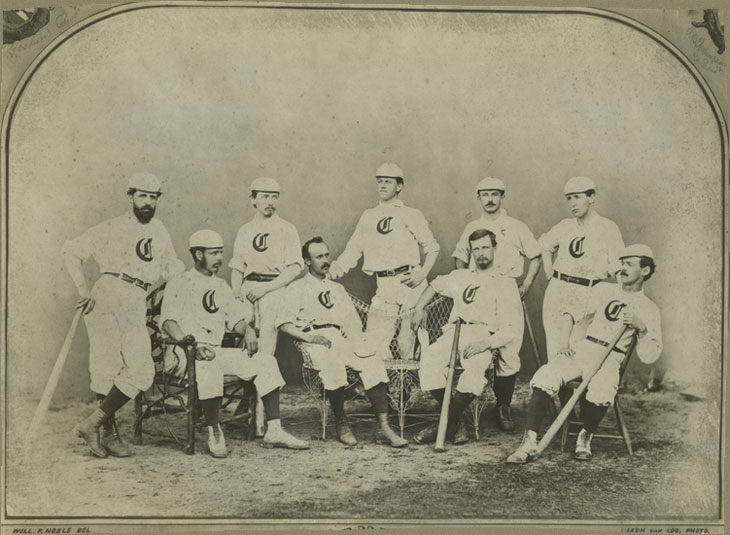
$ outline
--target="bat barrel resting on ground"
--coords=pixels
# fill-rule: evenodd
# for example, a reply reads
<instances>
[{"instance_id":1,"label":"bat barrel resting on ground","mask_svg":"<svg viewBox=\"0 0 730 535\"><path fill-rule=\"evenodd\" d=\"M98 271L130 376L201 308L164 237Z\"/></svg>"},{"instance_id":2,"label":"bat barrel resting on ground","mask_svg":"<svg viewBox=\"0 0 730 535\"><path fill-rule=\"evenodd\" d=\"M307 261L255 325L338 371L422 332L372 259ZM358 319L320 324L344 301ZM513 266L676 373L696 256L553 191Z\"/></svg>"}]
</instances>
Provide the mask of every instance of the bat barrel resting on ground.
<instances>
[{"instance_id":1,"label":"bat barrel resting on ground","mask_svg":"<svg viewBox=\"0 0 730 535\"><path fill-rule=\"evenodd\" d=\"M581 383L559 413L538 444L534 457L536 458L540 456L548 446L570 415L580 397L587 388L590 382L593 377L603 365L616 345L624 334L630 328L627 326L623 326L616 336L612 339L601 358L599 363L591 373L583 378Z\"/></svg>"},{"instance_id":2,"label":"bat barrel resting on ground","mask_svg":"<svg viewBox=\"0 0 730 535\"><path fill-rule=\"evenodd\" d=\"M446 431L448 423L448 416L453 385L455 368L458 351L458 346L462 321L460 317L455 324L454 335L450 357L444 395L440 415L435 447L435 451L440 452L445 451L445 445Z\"/></svg>"},{"instance_id":3,"label":"bat barrel resting on ground","mask_svg":"<svg viewBox=\"0 0 730 535\"><path fill-rule=\"evenodd\" d=\"M33 419L26 435L25 450L26 455L31 450L32 444L38 430L44 419L57 385L62 370L68 355L73 338L79 321L83 311L83 307L77 309L52 371L35 412Z\"/></svg>"}]
</instances>

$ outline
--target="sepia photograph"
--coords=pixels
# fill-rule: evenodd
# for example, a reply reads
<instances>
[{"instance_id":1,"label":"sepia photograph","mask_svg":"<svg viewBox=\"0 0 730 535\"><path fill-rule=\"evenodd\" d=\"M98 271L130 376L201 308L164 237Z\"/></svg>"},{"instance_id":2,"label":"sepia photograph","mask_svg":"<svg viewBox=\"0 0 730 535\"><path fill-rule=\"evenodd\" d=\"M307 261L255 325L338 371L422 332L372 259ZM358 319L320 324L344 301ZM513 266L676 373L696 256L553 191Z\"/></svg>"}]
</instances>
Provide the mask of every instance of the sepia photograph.
<instances>
[{"instance_id":1,"label":"sepia photograph","mask_svg":"<svg viewBox=\"0 0 730 535\"><path fill-rule=\"evenodd\" d=\"M535 532L557 528L614 532L723 533L728 282L728 72L724 33L728 9L668 6L590 7L255 2L206 0L43 4L3 2L1 175L2 179L2 533L244 532L254 530L436 528Z\"/></svg>"}]
</instances>

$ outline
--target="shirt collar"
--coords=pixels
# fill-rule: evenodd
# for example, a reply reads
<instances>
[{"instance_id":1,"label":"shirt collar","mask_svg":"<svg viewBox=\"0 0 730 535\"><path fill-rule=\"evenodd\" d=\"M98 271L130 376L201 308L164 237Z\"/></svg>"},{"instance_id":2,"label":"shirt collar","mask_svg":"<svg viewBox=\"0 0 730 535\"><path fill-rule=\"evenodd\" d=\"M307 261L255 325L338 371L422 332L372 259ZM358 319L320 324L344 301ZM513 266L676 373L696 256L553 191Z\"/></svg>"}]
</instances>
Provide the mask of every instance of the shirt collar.
<instances>
[{"instance_id":1,"label":"shirt collar","mask_svg":"<svg viewBox=\"0 0 730 535\"><path fill-rule=\"evenodd\" d=\"M403 201L399 198L394 201L390 203L386 204L382 201L379 201L378 206L387 208L392 207L402 208L404 205Z\"/></svg>"},{"instance_id":2,"label":"shirt collar","mask_svg":"<svg viewBox=\"0 0 730 535\"><path fill-rule=\"evenodd\" d=\"M496 219L492 220L488 220L485 214L482 210L481 220L482 219L487 223L495 224L496 223L500 223L504 221L507 216L507 212L504 208L500 208L499 215Z\"/></svg>"},{"instance_id":3,"label":"shirt collar","mask_svg":"<svg viewBox=\"0 0 730 535\"><path fill-rule=\"evenodd\" d=\"M278 214L278 213L275 212L270 218L265 218L257 209L254 216L254 221L273 222L278 222L280 218Z\"/></svg>"}]
</instances>

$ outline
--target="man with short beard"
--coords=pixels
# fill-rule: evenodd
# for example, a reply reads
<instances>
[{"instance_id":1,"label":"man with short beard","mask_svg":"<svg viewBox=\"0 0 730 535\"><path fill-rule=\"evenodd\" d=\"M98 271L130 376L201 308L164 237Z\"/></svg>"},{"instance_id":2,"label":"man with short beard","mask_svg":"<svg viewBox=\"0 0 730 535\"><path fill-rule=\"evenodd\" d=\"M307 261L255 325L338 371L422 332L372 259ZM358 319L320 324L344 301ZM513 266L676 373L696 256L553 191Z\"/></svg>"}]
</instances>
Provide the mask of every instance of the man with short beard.
<instances>
[{"instance_id":1,"label":"man with short beard","mask_svg":"<svg viewBox=\"0 0 730 535\"><path fill-rule=\"evenodd\" d=\"M90 389L96 393L99 405L92 415L73 428L76 435L85 440L92 454L98 457L116 456L123 457L132 455L132 451L120 438L114 420L115 413L128 401L151 386L154 376L154 367L151 357L151 344L146 325L146 295L151 285L184 270L184 264L177 258L169 235L163 223L153 217L161 194L159 181L154 174L136 173L129 178L127 193L131 210L126 214L103 222L89 229L80 236L65 243L63 249L65 264L80 296L77 307L83 310L89 338L89 367L91 379ZM97 263L101 274L90 292L87 285L82 264L92 256ZM101 441L97 432L103 425Z\"/></svg>"},{"instance_id":2,"label":"man with short beard","mask_svg":"<svg viewBox=\"0 0 730 535\"><path fill-rule=\"evenodd\" d=\"M480 395L487 383L485 372L492 365L495 351L500 352L494 365L498 368L515 357L509 353L516 350L515 342L520 331L522 312L518 291L514 282L501 275L493 262L498 243L494 233L485 229L477 229L470 234L468 239L470 256L474 261L473 269L457 269L448 274L436 277L420 296L411 321L414 330L421 324L426 306L437 293L453 299L453 306L448 324L443 328L443 334L431 345L422 349L419 373L420 387L423 391L429 391L441 405L444 400L446 380L454 334L454 325L459 318L463 323L458 348L463 371L455 388L456 392L450 406L446 438L457 445L468 441L465 431L459 425L462 413L475 397ZM420 431L413 440L420 444L434 442L437 434L437 424Z\"/></svg>"},{"instance_id":3,"label":"man with short beard","mask_svg":"<svg viewBox=\"0 0 730 535\"><path fill-rule=\"evenodd\" d=\"M539 269L541 258L541 247L528 227L522 222L507 215L506 211L501 207L506 189L504 182L498 178L488 177L481 180L476 187L476 195L482 204L483 210L481 217L467 225L452 255L455 260L456 268L467 268L470 264L468 236L475 230L482 228L492 231L498 238L499 246L495 253L494 264L500 274L506 277L506 281L518 286L519 297L524 300L532 285ZM519 325L519 331L511 347L502 356L511 358L497 371L494 381L494 392L496 399L495 415L499 426L502 430L510 432L514 429L510 407L515 386L515 381L521 366L519 352L523 338L524 320ZM524 273L525 258L528 260L527 274ZM519 286L517 280L524 275Z\"/></svg>"},{"instance_id":4,"label":"man with short beard","mask_svg":"<svg viewBox=\"0 0 730 535\"><path fill-rule=\"evenodd\" d=\"M361 322L351 298L342 285L327 278L330 267L330 256L329 249L320 236L307 241L302 248L302 257L309 270L308 274L289 285L276 324L282 332L302 342L312 361L314 368L318 371L335 416L337 438L348 447L356 445L357 441L349 426L344 408L344 389L347 384L346 365L359 373L378 423L375 441L398 448L407 446L408 442L393 432L388 422L387 385L389 380L383 360L375 357L363 336Z\"/></svg>"},{"instance_id":5,"label":"man with short beard","mask_svg":"<svg viewBox=\"0 0 730 535\"><path fill-rule=\"evenodd\" d=\"M224 435L218 420L225 375L235 375L245 380L253 380L258 394L262 398L267 422L267 431L263 439L264 446L307 450L308 444L285 432L281 426L279 412L279 389L285 384L273 355L260 352L252 323L253 319L239 301L234 298L232 290L224 280L216 276L223 261L223 239L213 230L199 230L191 236L189 242L190 251L195 263L193 268L171 279L166 287L160 318L161 327L173 340L180 341L191 336L196 342L195 364L198 395L208 431L208 445L211 456L220 458L228 456ZM226 330L235 332L244 337L245 348L222 348L221 344Z\"/></svg>"}]
</instances>

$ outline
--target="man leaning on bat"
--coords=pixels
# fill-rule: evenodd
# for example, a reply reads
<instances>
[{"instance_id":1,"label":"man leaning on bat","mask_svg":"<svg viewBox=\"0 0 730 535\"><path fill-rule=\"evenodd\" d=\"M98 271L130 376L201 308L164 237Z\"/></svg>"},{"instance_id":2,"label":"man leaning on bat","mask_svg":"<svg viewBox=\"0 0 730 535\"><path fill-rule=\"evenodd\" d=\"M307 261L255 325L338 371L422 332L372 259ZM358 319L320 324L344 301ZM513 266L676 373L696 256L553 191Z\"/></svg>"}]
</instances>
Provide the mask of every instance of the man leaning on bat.
<instances>
[{"instance_id":1,"label":"man leaning on bat","mask_svg":"<svg viewBox=\"0 0 730 535\"><path fill-rule=\"evenodd\" d=\"M614 401L619 382L619 369L633 338L637 338L636 350L641 361L647 364L656 361L662 350L660 315L658 306L643 293L644 282L650 278L655 270L654 256L649 246L637 244L625 248L620 255L619 284L600 283L591 289L586 317L589 322L585 337L572 347L569 343L574 324L583 318L573 318L569 313L562 313L558 339L560 346L555 357L537 371L531 380L532 394L528 407L526 430L522 444L505 462L512 464L523 464L537 456L537 434L548 407L549 401L565 383L578 377L591 378L585 396L581 398L581 418L584 424L577 438L574 458L587 461L592 458L591 439L608 408ZM610 346L609 340L614 339L624 327L628 327L601 366L601 360Z\"/></svg>"}]
</instances>

